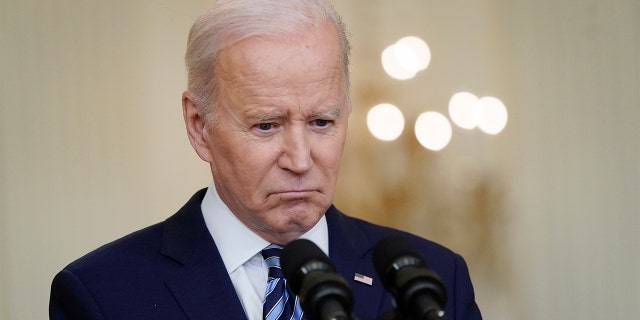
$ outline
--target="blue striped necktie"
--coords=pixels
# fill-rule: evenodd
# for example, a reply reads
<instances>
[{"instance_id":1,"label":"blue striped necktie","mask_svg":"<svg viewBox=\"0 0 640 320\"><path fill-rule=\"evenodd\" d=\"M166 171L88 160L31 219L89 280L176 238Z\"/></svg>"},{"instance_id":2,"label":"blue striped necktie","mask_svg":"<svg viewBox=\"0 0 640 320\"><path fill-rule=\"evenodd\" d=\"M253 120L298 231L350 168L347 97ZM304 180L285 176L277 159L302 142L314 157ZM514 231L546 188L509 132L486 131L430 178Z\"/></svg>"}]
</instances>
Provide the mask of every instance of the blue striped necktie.
<instances>
[{"instance_id":1,"label":"blue striped necktie","mask_svg":"<svg viewBox=\"0 0 640 320\"><path fill-rule=\"evenodd\" d=\"M299 298L286 288L286 280L283 275L280 265L280 254L283 248L279 245L271 244L261 251L268 268L268 283L264 301L263 302L263 319L268 320L298 320L303 319L303 312L300 303Z\"/></svg>"}]
</instances>

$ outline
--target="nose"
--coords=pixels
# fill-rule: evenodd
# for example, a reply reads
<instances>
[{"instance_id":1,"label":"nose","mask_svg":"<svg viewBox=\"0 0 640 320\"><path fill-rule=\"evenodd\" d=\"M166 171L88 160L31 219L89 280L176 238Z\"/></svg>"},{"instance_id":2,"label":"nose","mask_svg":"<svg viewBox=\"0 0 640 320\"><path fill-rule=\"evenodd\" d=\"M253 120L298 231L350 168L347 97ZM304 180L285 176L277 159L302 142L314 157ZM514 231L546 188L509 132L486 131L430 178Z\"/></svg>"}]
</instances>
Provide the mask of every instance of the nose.
<instances>
[{"instance_id":1,"label":"nose","mask_svg":"<svg viewBox=\"0 0 640 320\"><path fill-rule=\"evenodd\" d=\"M311 169L313 162L311 154L311 147L309 139L309 133L302 127L289 127L284 133L282 152L279 159L278 163L281 168L285 169L297 174L301 174Z\"/></svg>"}]
</instances>

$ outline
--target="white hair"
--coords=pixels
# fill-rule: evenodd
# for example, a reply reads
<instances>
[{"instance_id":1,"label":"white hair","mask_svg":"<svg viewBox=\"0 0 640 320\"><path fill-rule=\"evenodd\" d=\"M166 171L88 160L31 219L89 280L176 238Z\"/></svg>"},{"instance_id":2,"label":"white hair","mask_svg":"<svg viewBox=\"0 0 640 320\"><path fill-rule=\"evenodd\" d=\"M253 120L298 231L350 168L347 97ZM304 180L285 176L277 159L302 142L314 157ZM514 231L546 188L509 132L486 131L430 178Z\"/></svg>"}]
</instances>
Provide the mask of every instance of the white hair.
<instances>
[{"instance_id":1,"label":"white hair","mask_svg":"<svg viewBox=\"0 0 640 320\"><path fill-rule=\"evenodd\" d=\"M340 17L331 4L323 0L221 0L195 20L189 34L185 60L188 73L188 90L195 94L196 103L201 113L207 121L211 121L214 116L212 111L215 107L218 94L218 88L214 82L215 74L214 66L219 52L224 49L244 39L251 37L261 37L278 40L285 40L303 31L319 27L328 22L332 23L337 30L342 51L343 71L345 89L349 93L349 66L350 46L344 25Z\"/></svg>"}]
</instances>

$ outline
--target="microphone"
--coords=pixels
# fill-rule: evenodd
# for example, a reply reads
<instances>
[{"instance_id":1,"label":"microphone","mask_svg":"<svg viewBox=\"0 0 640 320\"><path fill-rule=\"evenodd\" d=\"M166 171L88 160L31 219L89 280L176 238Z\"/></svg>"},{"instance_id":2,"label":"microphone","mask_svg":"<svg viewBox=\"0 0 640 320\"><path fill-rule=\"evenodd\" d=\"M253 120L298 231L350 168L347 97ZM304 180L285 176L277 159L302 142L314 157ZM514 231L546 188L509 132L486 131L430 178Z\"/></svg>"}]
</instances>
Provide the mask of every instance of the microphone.
<instances>
[{"instance_id":1,"label":"microphone","mask_svg":"<svg viewBox=\"0 0 640 320\"><path fill-rule=\"evenodd\" d=\"M311 241L304 239L299 239L293 241L284 247L280 259L282 270L288 284L294 293L300 297L305 317L309 320L352 320L351 313L353 305L353 298L351 290L347 282L336 271L326 254Z\"/></svg>"},{"instance_id":2,"label":"microphone","mask_svg":"<svg viewBox=\"0 0 640 320\"><path fill-rule=\"evenodd\" d=\"M440 320L445 319L443 310L446 300L445 287L437 274L429 269L418 253L408 241L399 235L392 235L379 241L373 249L372 257L374 266L386 289L391 292L396 302L399 313L406 316L411 316L412 319L427 320Z\"/></svg>"}]
</instances>

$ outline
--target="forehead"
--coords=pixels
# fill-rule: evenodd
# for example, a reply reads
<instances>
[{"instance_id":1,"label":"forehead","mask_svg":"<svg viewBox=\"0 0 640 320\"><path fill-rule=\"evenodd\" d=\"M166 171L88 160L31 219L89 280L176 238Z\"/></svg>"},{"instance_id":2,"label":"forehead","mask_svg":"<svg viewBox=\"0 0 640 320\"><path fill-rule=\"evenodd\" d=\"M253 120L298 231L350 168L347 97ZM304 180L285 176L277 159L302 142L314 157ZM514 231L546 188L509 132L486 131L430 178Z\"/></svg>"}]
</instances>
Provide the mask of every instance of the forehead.
<instances>
[{"instance_id":1,"label":"forehead","mask_svg":"<svg viewBox=\"0 0 640 320\"><path fill-rule=\"evenodd\" d=\"M262 83L277 86L292 86L316 82L332 78L336 78L343 82L342 55L338 34L333 25L328 23L320 27L301 31L295 34L281 38L252 37L240 41L220 51L215 67L217 80L221 80L225 86L235 83L239 85L249 85Z\"/></svg>"}]
</instances>

